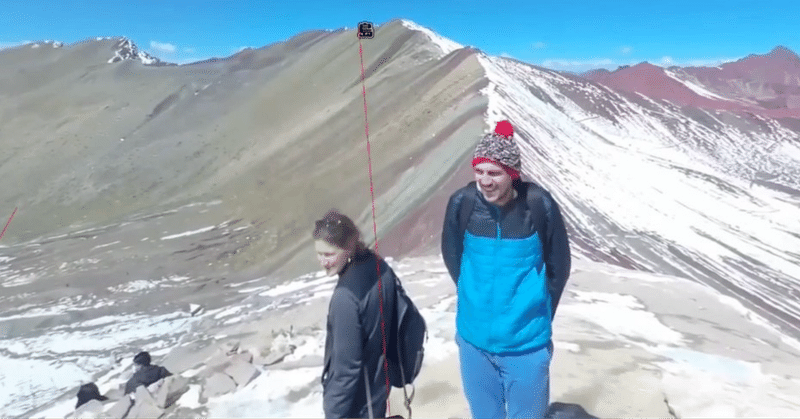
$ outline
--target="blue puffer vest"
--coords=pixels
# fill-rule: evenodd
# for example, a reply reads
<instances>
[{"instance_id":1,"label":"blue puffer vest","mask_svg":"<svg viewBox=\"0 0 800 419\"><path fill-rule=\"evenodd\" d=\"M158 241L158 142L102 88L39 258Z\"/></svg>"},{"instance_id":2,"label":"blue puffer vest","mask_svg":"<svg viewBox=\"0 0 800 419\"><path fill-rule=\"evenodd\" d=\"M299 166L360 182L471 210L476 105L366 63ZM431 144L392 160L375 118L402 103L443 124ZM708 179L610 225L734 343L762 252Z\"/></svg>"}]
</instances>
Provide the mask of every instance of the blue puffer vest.
<instances>
[{"instance_id":1,"label":"blue puffer vest","mask_svg":"<svg viewBox=\"0 0 800 419\"><path fill-rule=\"evenodd\" d=\"M496 237L477 236L466 230L458 284L457 330L464 340L488 352L497 354L525 352L548 344L551 339L551 302L548 290L541 235L537 230L526 239L504 238L500 222L496 221ZM499 209L484 203L493 215L499 220Z\"/></svg>"}]
</instances>

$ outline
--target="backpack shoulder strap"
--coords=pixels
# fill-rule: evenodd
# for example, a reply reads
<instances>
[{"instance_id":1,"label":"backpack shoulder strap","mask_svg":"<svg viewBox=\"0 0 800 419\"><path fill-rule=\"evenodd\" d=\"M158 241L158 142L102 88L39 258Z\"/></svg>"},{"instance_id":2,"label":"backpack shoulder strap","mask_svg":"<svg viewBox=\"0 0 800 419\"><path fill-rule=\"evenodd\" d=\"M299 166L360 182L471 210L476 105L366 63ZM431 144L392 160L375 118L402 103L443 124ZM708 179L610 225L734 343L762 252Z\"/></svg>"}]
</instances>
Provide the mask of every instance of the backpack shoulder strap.
<instances>
[{"instance_id":1,"label":"backpack shoulder strap","mask_svg":"<svg viewBox=\"0 0 800 419\"><path fill-rule=\"evenodd\" d=\"M549 220L552 206L552 204L548 195L541 186L530 181L526 190L526 198L527 204L529 209L535 208L537 200L541 199L545 208L548 220Z\"/></svg>"},{"instance_id":2,"label":"backpack shoulder strap","mask_svg":"<svg viewBox=\"0 0 800 419\"><path fill-rule=\"evenodd\" d=\"M548 244L553 232L552 211L552 203L551 198L547 192L540 186L534 182L530 182L526 191L526 199L529 210L535 208L540 200L545 210L545 233L546 235L543 239L544 249L545 253L549 252L549 246Z\"/></svg>"},{"instance_id":3,"label":"backpack shoulder strap","mask_svg":"<svg viewBox=\"0 0 800 419\"><path fill-rule=\"evenodd\" d=\"M468 188L462 199L460 207L459 216L458 220L459 224L460 237L463 237L467 227L468 221L474 207L477 191L476 181L473 181L468 184Z\"/></svg>"}]
</instances>

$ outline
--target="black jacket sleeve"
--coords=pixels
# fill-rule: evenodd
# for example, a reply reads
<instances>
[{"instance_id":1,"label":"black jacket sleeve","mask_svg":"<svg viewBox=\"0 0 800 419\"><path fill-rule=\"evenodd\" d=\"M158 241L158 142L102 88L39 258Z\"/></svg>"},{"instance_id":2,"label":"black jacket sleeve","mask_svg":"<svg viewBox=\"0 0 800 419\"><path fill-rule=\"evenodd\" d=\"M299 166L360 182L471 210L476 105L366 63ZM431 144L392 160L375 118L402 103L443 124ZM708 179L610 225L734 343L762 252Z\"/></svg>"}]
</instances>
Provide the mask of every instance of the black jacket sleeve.
<instances>
[{"instance_id":1,"label":"black jacket sleeve","mask_svg":"<svg viewBox=\"0 0 800 419\"><path fill-rule=\"evenodd\" d=\"M138 386L138 380L135 379L135 377L133 377L126 382L124 394L126 395L135 392L135 391Z\"/></svg>"},{"instance_id":2,"label":"black jacket sleeve","mask_svg":"<svg viewBox=\"0 0 800 419\"><path fill-rule=\"evenodd\" d=\"M359 303L352 291L342 288L333 293L330 310L333 340L329 377L324 385L323 394L323 406L326 419L336 419L345 418L351 415L354 402L357 398L357 392L364 387L358 386L362 376L363 354L362 326L359 314Z\"/></svg>"},{"instance_id":3,"label":"black jacket sleeve","mask_svg":"<svg viewBox=\"0 0 800 419\"><path fill-rule=\"evenodd\" d=\"M555 316L556 309L570 274L571 266L571 258L569 240L565 224L560 209L558 205L549 193L545 193L545 197L549 202L547 216L547 236L546 262L548 281L548 288L551 300L551 316Z\"/></svg>"},{"instance_id":4,"label":"black jacket sleeve","mask_svg":"<svg viewBox=\"0 0 800 419\"><path fill-rule=\"evenodd\" d=\"M463 234L460 230L458 217L459 217L463 194L455 193L450 198L446 209L442 234L442 242L441 247L443 259L451 277L457 286L458 280L463 250Z\"/></svg>"}]
</instances>

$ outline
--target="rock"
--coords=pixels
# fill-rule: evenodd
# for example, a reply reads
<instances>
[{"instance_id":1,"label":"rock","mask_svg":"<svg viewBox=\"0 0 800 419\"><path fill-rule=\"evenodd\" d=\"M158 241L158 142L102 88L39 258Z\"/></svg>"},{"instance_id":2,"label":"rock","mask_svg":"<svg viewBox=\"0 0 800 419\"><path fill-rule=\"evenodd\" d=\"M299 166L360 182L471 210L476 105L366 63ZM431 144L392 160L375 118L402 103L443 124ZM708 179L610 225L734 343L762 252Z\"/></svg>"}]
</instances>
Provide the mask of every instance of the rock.
<instances>
[{"instance_id":1,"label":"rock","mask_svg":"<svg viewBox=\"0 0 800 419\"><path fill-rule=\"evenodd\" d=\"M155 399L149 391L142 384L135 390L134 396L135 404L149 403L150 404L155 405L156 402Z\"/></svg>"},{"instance_id":2,"label":"rock","mask_svg":"<svg viewBox=\"0 0 800 419\"><path fill-rule=\"evenodd\" d=\"M224 363L217 363L213 365L208 365L197 374L198 378L207 379L217 373L223 373L225 369L226 369L231 365L230 361L226 359Z\"/></svg>"},{"instance_id":3,"label":"rock","mask_svg":"<svg viewBox=\"0 0 800 419\"><path fill-rule=\"evenodd\" d=\"M194 409L184 407L180 407L172 411L167 413L164 418L167 419L176 419L199 418L208 417L208 413L207 408L203 407L194 408Z\"/></svg>"},{"instance_id":4,"label":"rock","mask_svg":"<svg viewBox=\"0 0 800 419\"><path fill-rule=\"evenodd\" d=\"M160 364L174 374L179 374L204 364L208 358L214 355L217 350L214 346L209 346L203 347L197 344L191 344L174 348L164 359Z\"/></svg>"},{"instance_id":5,"label":"rock","mask_svg":"<svg viewBox=\"0 0 800 419\"><path fill-rule=\"evenodd\" d=\"M253 357L252 353L248 352L242 352L231 356L229 359L232 363L240 362L247 363L252 363L253 359Z\"/></svg>"},{"instance_id":6,"label":"rock","mask_svg":"<svg viewBox=\"0 0 800 419\"><path fill-rule=\"evenodd\" d=\"M195 316L201 314L201 313L204 309L203 307L197 304L190 304L189 307L189 311L192 316Z\"/></svg>"},{"instance_id":7,"label":"rock","mask_svg":"<svg viewBox=\"0 0 800 419\"><path fill-rule=\"evenodd\" d=\"M72 413L65 416L65 418L96 418L101 415L103 408L103 403L97 400L90 400L90 401L82 405Z\"/></svg>"},{"instance_id":8,"label":"rock","mask_svg":"<svg viewBox=\"0 0 800 419\"><path fill-rule=\"evenodd\" d=\"M124 396L118 401L112 405L109 409L105 411L103 416L108 418L119 419L125 419L133 404L133 403L130 397Z\"/></svg>"},{"instance_id":9,"label":"rock","mask_svg":"<svg viewBox=\"0 0 800 419\"><path fill-rule=\"evenodd\" d=\"M218 348L212 356L205 361L205 366L197 375L201 378L209 378L216 373L221 373L232 364L230 358L222 348Z\"/></svg>"},{"instance_id":10,"label":"rock","mask_svg":"<svg viewBox=\"0 0 800 419\"><path fill-rule=\"evenodd\" d=\"M232 342L227 342L222 345L222 347L227 355L232 355L238 353L240 342L236 341Z\"/></svg>"},{"instance_id":11,"label":"rock","mask_svg":"<svg viewBox=\"0 0 800 419\"><path fill-rule=\"evenodd\" d=\"M212 368L229 363L230 363L230 355L229 357L223 349L217 349L214 354L206 360L205 364L207 368Z\"/></svg>"},{"instance_id":12,"label":"rock","mask_svg":"<svg viewBox=\"0 0 800 419\"><path fill-rule=\"evenodd\" d=\"M228 368L224 372L233 379L237 386L241 388L247 385L251 381L260 375L260 371L251 364L242 362L235 362Z\"/></svg>"},{"instance_id":13,"label":"rock","mask_svg":"<svg viewBox=\"0 0 800 419\"><path fill-rule=\"evenodd\" d=\"M289 370L301 368L320 367L320 369L323 365L324 360L322 356L314 355L310 355L301 358L297 360L288 362L284 362L273 365L270 369L285 370Z\"/></svg>"},{"instance_id":14,"label":"rock","mask_svg":"<svg viewBox=\"0 0 800 419\"><path fill-rule=\"evenodd\" d=\"M124 396L124 389L120 388L115 388L110 390L104 394L109 400L113 401L117 401L123 398Z\"/></svg>"},{"instance_id":15,"label":"rock","mask_svg":"<svg viewBox=\"0 0 800 419\"><path fill-rule=\"evenodd\" d=\"M164 415L164 410L155 406L155 404L151 402L153 398L141 400L137 398L128 416L131 419L157 419Z\"/></svg>"},{"instance_id":16,"label":"rock","mask_svg":"<svg viewBox=\"0 0 800 419\"><path fill-rule=\"evenodd\" d=\"M202 393L203 397L208 398L228 393L236 389L236 384L230 376L222 373L215 373L206 380Z\"/></svg>"},{"instance_id":17,"label":"rock","mask_svg":"<svg viewBox=\"0 0 800 419\"><path fill-rule=\"evenodd\" d=\"M187 391L189 390L188 384L189 380L183 377L174 375L165 378L163 384L155 395L156 406L160 408L168 408Z\"/></svg>"},{"instance_id":18,"label":"rock","mask_svg":"<svg viewBox=\"0 0 800 419\"><path fill-rule=\"evenodd\" d=\"M148 392L151 396L155 395L163 384L165 380L161 379L152 384L146 387Z\"/></svg>"},{"instance_id":19,"label":"rock","mask_svg":"<svg viewBox=\"0 0 800 419\"><path fill-rule=\"evenodd\" d=\"M253 361L254 364L266 366L273 365L277 363L282 362L287 356L292 354L296 348L296 345L290 345L285 347L281 347L271 352L265 357L259 357Z\"/></svg>"}]
</instances>

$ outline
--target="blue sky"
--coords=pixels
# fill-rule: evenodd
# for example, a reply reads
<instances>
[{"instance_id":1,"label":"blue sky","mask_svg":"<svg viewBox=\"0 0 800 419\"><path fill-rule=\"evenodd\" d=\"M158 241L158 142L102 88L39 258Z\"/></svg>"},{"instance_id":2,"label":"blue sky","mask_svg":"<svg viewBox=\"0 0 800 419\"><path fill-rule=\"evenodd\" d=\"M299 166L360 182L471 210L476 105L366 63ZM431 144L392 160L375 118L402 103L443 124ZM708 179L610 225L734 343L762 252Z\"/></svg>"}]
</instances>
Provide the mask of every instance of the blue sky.
<instances>
[{"instance_id":1,"label":"blue sky","mask_svg":"<svg viewBox=\"0 0 800 419\"><path fill-rule=\"evenodd\" d=\"M580 1L558 0L543 1L405 0L309 1L171 0L39 1L3 0L0 10L0 47L16 45L21 42L48 39L69 43L99 36L128 36L141 48L164 60L179 63L217 56L229 56L243 47L259 47L283 40L305 30L353 27L361 20L383 23L393 18L409 19L461 44L474 46L492 55L505 55L546 67L576 71L602 67L612 69L620 65L646 61L661 65L708 65L738 59L752 53L764 53L781 44L800 54L800 1L642 1Z\"/></svg>"}]
</instances>

